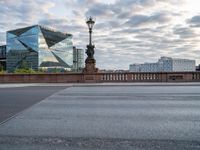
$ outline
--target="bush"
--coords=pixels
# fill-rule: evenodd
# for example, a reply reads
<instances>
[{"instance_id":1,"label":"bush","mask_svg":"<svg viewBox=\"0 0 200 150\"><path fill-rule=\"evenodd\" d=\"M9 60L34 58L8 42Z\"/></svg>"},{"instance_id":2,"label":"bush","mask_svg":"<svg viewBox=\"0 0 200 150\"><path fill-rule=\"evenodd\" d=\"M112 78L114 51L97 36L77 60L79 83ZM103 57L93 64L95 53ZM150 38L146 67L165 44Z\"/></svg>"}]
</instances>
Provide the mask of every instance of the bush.
<instances>
[{"instance_id":1,"label":"bush","mask_svg":"<svg viewBox=\"0 0 200 150\"><path fill-rule=\"evenodd\" d=\"M60 68L49 68L47 71L47 72L52 73L60 73L66 71L64 69Z\"/></svg>"},{"instance_id":2,"label":"bush","mask_svg":"<svg viewBox=\"0 0 200 150\"><path fill-rule=\"evenodd\" d=\"M13 72L16 73L29 73L27 74L31 73L35 73L37 72L32 69L28 68L19 68L21 69L17 69Z\"/></svg>"},{"instance_id":3,"label":"bush","mask_svg":"<svg viewBox=\"0 0 200 150\"><path fill-rule=\"evenodd\" d=\"M47 73L47 70L45 69L39 68L38 71L35 72L39 73Z\"/></svg>"},{"instance_id":4,"label":"bush","mask_svg":"<svg viewBox=\"0 0 200 150\"><path fill-rule=\"evenodd\" d=\"M4 66L0 65L0 71L3 71L3 67Z\"/></svg>"},{"instance_id":5,"label":"bush","mask_svg":"<svg viewBox=\"0 0 200 150\"><path fill-rule=\"evenodd\" d=\"M5 73L4 69L2 65L0 65L0 74L1 74Z\"/></svg>"},{"instance_id":6,"label":"bush","mask_svg":"<svg viewBox=\"0 0 200 150\"><path fill-rule=\"evenodd\" d=\"M1 72L0 70L0 74L4 74L6 72L2 70Z\"/></svg>"}]
</instances>

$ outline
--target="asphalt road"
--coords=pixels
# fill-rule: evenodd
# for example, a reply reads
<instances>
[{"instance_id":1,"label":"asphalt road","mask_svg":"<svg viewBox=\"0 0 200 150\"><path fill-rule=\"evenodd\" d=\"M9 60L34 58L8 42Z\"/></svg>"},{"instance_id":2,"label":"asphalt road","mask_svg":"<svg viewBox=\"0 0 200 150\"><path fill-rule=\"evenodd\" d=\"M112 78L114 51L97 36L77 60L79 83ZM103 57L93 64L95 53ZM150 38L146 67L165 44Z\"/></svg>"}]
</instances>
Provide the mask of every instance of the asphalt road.
<instances>
[{"instance_id":1,"label":"asphalt road","mask_svg":"<svg viewBox=\"0 0 200 150\"><path fill-rule=\"evenodd\" d=\"M57 87L51 86L49 87L45 86L41 86L35 87L37 86L32 86L30 87L24 87L6 88L0 88L0 122L1 122L22 111L27 108L37 103L56 92L66 88L67 87Z\"/></svg>"},{"instance_id":2,"label":"asphalt road","mask_svg":"<svg viewBox=\"0 0 200 150\"><path fill-rule=\"evenodd\" d=\"M80 87L70 87L44 100L5 123L0 126L0 148L6 149L27 150L25 149L52 150L56 149L59 150L65 149L74 150L200 150L200 86L84 86Z\"/></svg>"}]
</instances>

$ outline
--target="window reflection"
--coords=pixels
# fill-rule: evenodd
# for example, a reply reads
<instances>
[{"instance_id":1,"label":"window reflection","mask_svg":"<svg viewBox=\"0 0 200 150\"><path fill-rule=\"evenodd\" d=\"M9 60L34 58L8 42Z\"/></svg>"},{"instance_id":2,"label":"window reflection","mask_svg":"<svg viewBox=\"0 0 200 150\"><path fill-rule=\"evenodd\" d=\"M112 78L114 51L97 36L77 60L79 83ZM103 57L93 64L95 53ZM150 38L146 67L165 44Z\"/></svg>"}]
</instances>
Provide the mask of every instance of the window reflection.
<instances>
[{"instance_id":1,"label":"window reflection","mask_svg":"<svg viewBox=\"0 0 200 150\"><path fill-rule=\"evenodd\" d=\"M60 33L62 32L57 32L47 28L40 26L36 25L36 26L29 27L15 30L7 32L7 67L8 71L11 71L21 66L24 61L27 62L27 67L34 69L56 67L71 68L73 64L73 50L72 35L66 34Z\"/></svg>"}]
</instances>

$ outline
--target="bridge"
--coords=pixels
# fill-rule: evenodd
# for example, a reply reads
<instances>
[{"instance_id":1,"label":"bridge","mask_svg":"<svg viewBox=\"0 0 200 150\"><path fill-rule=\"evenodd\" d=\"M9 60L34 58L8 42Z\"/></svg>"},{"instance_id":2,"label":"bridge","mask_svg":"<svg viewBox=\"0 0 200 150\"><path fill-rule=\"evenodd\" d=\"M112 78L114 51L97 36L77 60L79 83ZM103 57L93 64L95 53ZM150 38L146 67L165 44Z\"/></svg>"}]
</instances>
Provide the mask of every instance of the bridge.
<instances>
[{"instance_id":1,"label":"bridge","mask_svg":"<svg viewBox=\"0 0 200 150\"><path fill-rule=\"evenodd\" d=\"M130 72L124 73L103 73L97 72L99 73L92 73L88 74L82 73L64 73L38 74L0 74L0 83L98 83L117 82L200 82L200 72L168 72L148 73L128 73Z\"/></svg>"}]
</instances>

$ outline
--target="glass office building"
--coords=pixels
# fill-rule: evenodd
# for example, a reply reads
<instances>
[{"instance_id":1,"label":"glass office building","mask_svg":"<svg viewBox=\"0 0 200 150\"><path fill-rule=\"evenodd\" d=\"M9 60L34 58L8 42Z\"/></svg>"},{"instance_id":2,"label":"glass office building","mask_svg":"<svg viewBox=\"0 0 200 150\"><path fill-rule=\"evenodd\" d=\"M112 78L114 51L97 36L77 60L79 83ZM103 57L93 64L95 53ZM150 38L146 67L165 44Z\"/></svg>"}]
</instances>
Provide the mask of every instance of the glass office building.
<instances>
[{"instance_id":1,"label":"glass office building","mask_svg":"<svg viewBox=\"0 0 200 150\"><path fill-rule=\"evenodd\" d=\"M75 46L73 49L73 70L76 72L81 72L83 70L84 66L84 50L82 49L77 49Z\"/></svg>"},{"instance_id":2,"label":"glass office building","mask_svg":"<svg viewBox=\"0 0 200 150\"><path fill-rule=\"evenodd\" d=\"M2 45L1 47L0 45L0 69L2 69L2 66L4 71L6 68L6 45Z\"/></svg>"},{"instance_id":3,"label":"glass office building","mask_svg":"<svg viewBox=\"0 0 200 150\"><path fill-rule=\"evenodd\" d=\"M7 45L6 49L7 53L7 64L6 62L7 71L10 72L14 71L17 68L21 68L25 67L30 68L37 70L41 68L56 68L71 69L73 65L73 50L72 35L56 31L39 25L34 25L36 26L32 26L20 29L9 31L7 33Z\"/></svg>"}]
</instances>

